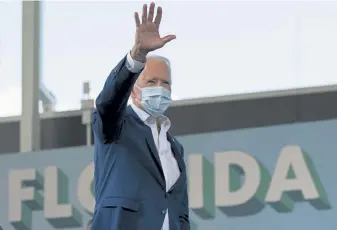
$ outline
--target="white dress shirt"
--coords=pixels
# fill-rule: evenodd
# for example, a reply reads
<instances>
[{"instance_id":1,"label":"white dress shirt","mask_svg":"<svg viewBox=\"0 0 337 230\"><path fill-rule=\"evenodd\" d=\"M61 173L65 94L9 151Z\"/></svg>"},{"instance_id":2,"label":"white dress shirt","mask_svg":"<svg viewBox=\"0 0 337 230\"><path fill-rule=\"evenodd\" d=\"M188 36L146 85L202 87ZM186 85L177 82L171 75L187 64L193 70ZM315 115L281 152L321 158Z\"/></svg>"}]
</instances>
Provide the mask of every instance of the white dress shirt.
<instances>
[{"instance_id":1,"label":"white dress shirt","mask_svg":"<svg viewBox=\"0 0 337 230\"><path fill-rule=\"evenodd\" d=\"M149 115L149 114L135 106L133 103L131 106L135 112L144 123L151 128L153 138L155 144L157 148L163 171L165 177L166 185L166 193L171 188L180 176L180 171L176 160L172 152L170 143L167 139L167 133L171 125L170 121L167 117L163 115L159 117L155 118ZM144 68L145 64L134 60L131 57L128 53L126 65L129 70L134 73L139 73ZM166 212L162 228L162 230L169 230L169 215L167 209ZM158 126L160 127L160 131L158 133Z\"/></svg>"}]
</instances>

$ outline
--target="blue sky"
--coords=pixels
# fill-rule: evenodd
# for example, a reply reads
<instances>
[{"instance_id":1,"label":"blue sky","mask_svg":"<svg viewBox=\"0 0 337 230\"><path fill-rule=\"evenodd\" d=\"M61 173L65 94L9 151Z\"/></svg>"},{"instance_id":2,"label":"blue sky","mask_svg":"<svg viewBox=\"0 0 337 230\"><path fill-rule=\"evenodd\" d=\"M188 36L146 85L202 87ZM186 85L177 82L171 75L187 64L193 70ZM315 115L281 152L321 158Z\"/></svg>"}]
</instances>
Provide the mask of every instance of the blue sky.
<instances>
[{"instance_id":1,"label":"blue sky","mask_svg":"<svg viewBox=\"0 0 337 230\"><path fill-rule=\"evenodd\" d=\"M161 34L173 33L177 35L177 39L156 53L167 56L172 61L173 85L173 99L181 99L273 90L332 84L337 83L337 10L337 2L285 2L266 1L262 2L220 1L158 1L163 8L164 14L161 29ZM89 81L92 89L92 97L96 97L104 83L106 77L114 66L129 50L133 44L135 28L133 18L133 12L141 9L142 2L115 2L78 2L44 1L42 9L42 44L41 49L42 59L41 77L46 86L56 95L58 101L57 110L79 109L82 92L82 81ZM0 3L0 116L20 114L21 56L21 7L19 1L5 1Z\"/></svg>"}]
</instances>

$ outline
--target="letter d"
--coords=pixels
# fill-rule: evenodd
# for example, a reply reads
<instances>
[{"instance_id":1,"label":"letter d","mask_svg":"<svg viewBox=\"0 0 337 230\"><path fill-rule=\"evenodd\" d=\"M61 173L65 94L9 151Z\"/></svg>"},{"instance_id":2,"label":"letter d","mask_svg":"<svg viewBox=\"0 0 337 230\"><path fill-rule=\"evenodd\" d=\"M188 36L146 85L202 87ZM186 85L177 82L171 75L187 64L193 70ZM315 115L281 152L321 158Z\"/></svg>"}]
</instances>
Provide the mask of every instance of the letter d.
<instances>
[{"instance_id":1,"label":"letter d","mask_svg":"<svg viewBox=\"0 0 337 230\"><path fill-rule=\"evenodd\" d=\"M215 157L214 161L215 167L215 198L216 204L227 216L245 216L254 214L262 210L264 206L264 199L270 177L265 168L251 156L247 153L236 151L227 151L229 152L215 153Z\"/></svg>"}]
</instances>

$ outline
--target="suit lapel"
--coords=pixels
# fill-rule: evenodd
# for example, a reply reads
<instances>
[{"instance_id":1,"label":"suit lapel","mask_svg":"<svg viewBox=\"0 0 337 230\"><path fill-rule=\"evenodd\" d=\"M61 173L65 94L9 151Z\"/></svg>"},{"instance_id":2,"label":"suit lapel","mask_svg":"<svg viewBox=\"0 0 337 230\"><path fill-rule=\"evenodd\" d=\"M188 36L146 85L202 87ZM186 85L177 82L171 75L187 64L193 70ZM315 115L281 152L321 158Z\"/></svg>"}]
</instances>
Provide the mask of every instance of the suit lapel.
<instances>
[{"instance_id":1,"label":"suit lapel","mask_svg":"<svg viewBox=\"0 0 337 230\"><path fill-rule=\"evenodd\" d=\"M167 133L167 138L171 145L171 149L174 156L177 162L178 166L180 170L180 172L185 172L185 165L180 148L179 149L178 145L170 133Z\"/></svg>"},{"instance_id":2,"label":"suit lapel","mask_svg":"<svg viewBox=\"0 0 337 230\"><path fill-rule=\"evenodd\" d=\"M148 126L149 132L146 132L146 141L149 149L151 153L152 157L153 158L158 170L159 170L160 181L161 185L165 188L166 187L165 178L162 167L158 152L158 151L155 145L153 138L152 133L149 127Z\"/></svg>"},{"instance_id":3,"label":"suit lapel","mask_svg":"<svg viewBox=\"0 0 337 230\"><path fill-rule=\"evenodd\" d=\"M164 190L166 187L165 178L162 167L158 152L154 142L151 129L142 121L132 108L133 107L129 106L127 108L127 113L133 116L136 120L141 126L143 130L143 131L140 132L145 135L144 136L146 141L146 147L150 150L149 154L145 154L149 162L148 164L145 164L149 172L155 177L158 182L163 188Z\"/></svg>"},{"instance_id":4,"label":"suit lapel","mask_svg":"<svg viewBox=\"0 0 337 230\"><path fill-rule=\"evenodd\" d=\"M167 138L171 145L172 152L177 162L178 166L180 170L180 175L177 180L174 184L169 190L169 192L170 192L181 186L180 184L186 181L186 168L183 157L182 158L182 153L176 142L169 132L168 134L167 132Z\"/></svg>"},{"instance_id":5,"label":"suit lapel","mask_svg":"<svg viewBox=\"0 0 337 230\"><path fill-rule=\"evenodd\" d=\"M160 185L166 190L166 185L165 178L162 167L157 148L154 141L152 134L151 128L146 125L138 116L130 106L127 107L127 113L131 114L142 126L145 130L141 133L144 133L147 146L149 150L150 154L147 154L148 159L152 162L147 167L149 171L153 174ZM170 133L167 133L167 139L170 143L172 152L177 162L178 166L180 170L180 175L175 184L168 190L171 191L180 186L180 184L186 182L186 168L180 147L176 142Z\"/></svg>"}]
</instances>

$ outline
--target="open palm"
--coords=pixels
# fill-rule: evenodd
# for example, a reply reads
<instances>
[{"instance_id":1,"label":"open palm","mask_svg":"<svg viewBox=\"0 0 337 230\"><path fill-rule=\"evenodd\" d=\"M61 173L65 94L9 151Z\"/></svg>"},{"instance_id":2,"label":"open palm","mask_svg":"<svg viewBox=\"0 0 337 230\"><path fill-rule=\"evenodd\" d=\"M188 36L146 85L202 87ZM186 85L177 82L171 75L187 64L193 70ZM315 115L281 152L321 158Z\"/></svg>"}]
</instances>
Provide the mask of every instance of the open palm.
<instances>
[{"instance_id":1,"label":"open palm","mask_svg":"<svg viewBox=\"0 0 337 230\"><path fill-rule=\"evenodd\" d=\"M146 3L143 6L142 21L140 21L138 13L135 13L136 30L136 34L135 43L138 49L139 50L145 53L158 49L162 47L171 40L175 39L175 35L168 35L164 37L160 37L159 30L159 26L161 21L162 15L162 11L161 7L157 7L157 14L154 20L154 12L155 4L151 3L150 7L148 12Z\"/></svg>"}]
</instances>

